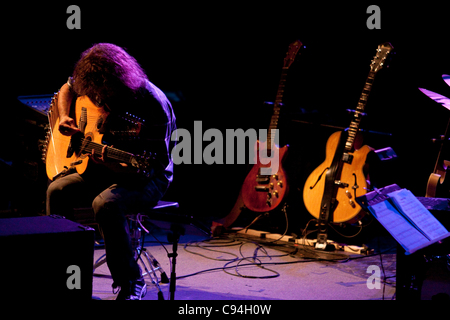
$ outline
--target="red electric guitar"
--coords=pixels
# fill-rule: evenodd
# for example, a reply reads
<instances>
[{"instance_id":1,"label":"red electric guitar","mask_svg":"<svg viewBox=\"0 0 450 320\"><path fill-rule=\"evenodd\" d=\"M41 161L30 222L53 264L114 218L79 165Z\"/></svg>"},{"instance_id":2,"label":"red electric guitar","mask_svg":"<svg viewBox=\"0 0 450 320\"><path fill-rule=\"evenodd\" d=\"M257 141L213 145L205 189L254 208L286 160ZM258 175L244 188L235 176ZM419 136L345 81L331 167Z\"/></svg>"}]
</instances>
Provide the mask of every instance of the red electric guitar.
<instances>
[{"instance_id":1,"label":"red electric guitar","mask_svg":"<svg viewBox=\"0 0 450 320\"><path fill-rule=\"evenodd\" d=\"M284 90L287 72L300 50L303 46L301 42L297 40L290 45L284 63L275 102L274 101L273 113L268 132L266 143L257 142L255 150L256 163L247 176L242 187L241 193L245 207L254 212L267 212L277 208L284 198L288 191L287 177L284 170L281 165L284 157L287 151L287 146L280 148L273 143L276 132ZM264 171L272 165L269 158L264 159L260 159L260 154L269 156L275 152L278 152L278 170L270 175L267 175ZM276 156L271 158L275 160Z\"/></svg>"}]
</instances>

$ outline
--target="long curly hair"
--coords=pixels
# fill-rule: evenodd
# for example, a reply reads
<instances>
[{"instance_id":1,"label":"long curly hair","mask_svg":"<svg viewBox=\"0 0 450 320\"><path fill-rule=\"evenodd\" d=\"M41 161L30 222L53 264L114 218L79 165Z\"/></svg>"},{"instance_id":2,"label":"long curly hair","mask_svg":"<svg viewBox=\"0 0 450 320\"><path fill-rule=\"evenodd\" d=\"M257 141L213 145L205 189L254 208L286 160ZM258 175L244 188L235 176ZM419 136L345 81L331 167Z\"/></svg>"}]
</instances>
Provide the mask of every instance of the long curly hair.
<instances>
[{"instance_id":1,"label":"long curly hair","mask_svg":"<svg viewBox=\"0 0 450 320\"><path fill-rule=\"evenodd\" d=\"M130 55L122 48L116 45L108 43L97 43L82 53L81 57L75 66L73 74L73 89L79 95L86 95L95 103L100 106L105 106L111 109L116 103L136 96L140 88L144 86L145 81L147 77L144 71L138 63L135 58Z\"/></svg>"}]
</instances>

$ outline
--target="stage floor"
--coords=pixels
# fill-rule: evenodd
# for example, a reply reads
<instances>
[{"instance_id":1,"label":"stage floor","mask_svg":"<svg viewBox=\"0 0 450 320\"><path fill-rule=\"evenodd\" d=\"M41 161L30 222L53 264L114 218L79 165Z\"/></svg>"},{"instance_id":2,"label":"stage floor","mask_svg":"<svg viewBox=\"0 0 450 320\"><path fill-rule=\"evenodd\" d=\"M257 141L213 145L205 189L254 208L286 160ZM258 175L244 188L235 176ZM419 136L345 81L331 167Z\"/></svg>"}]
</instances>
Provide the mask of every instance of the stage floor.
<instances>
[{"instance_id":1,"label":"stage floor","mask_svg":"<svg viewBox=\"0 0 450 320\"><path fill-rule=\"evenodd\" d=\"M282 241L274 243L270 238L266 240L240 233L226 233L215 239L203 234L186 232L179 240L175 270L177 278L174 300L384 300L395 300L395 273L396 263L395 242L388 240L384 244L384 253L368 256L341 251L327 252L317 251L313 248ZM174 251L164 232L155 232L155 237L165 245L158 243L153 236L146 236L145 248L159 263L165 273L170 276L172 264L167 254ZM93 286L93 299L112 300L117 296L112 293L112 280L106 265L102 265L94 271ZM148 292L144 300L158 300L158 289L147 276ZM165 300L170 300L170 284L160 283L160 288ZM380 285L370 277L375 274L369 267L380 270ZM98 246L94 253L94 262L104 254L104 248ZM160 277L160 271L155 272Z\"/></svg>"}]
</instances>

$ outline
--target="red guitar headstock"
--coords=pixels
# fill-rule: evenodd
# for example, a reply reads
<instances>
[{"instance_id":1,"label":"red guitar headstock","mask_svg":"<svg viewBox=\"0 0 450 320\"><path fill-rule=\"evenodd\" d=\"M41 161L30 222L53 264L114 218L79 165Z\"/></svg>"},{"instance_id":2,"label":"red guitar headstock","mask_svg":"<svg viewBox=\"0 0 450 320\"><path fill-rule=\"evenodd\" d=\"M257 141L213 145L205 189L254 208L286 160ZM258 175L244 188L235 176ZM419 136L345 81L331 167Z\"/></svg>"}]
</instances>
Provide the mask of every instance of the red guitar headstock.
<instances>
[{"instance_id":1,"label":"red guitar headstock","mask_svg":"<svg viewBox=\"0 0 450 320\"><path fill-rule=\"evenodd\" d=\"M289 68L295 59L300 50L300 49L304 48L303 44L298 40L297 40L290 44L290 45L286 56L284 60L284 68Z\"/></svg>"}]
</instances>

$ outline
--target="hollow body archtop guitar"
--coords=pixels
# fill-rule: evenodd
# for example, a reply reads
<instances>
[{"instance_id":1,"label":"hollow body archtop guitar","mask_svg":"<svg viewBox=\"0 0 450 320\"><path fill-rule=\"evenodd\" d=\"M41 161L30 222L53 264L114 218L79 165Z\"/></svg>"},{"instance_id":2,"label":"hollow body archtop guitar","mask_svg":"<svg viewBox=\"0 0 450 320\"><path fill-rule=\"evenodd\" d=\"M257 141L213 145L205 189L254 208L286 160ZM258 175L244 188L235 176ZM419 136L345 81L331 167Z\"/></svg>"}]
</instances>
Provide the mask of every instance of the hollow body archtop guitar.
<instances>
[{"instance_id":1,"label":"hollow body archtop guitar","mask_svg":"<svg viewBox=\"0 0 450 320\"><path fill-rule=\"evenodd\" d=\"M376 73L382 68L387 57L393 48L391 44L385 43L378 46L377 52L370 65L370 70L356 109L353 113L353 117L349 129L345 132L339 131L332 134L329 138L326 145L326 160L310 174L305 183L303 191L303 198L306 209L316 218L335 223L348 222L355 222L360 219L362 209L354 199L367 193L367 183L363 169L365 165L367 156L371 149L366 145L356 150L354 145L360 123Z\"/></svg>"}]
</instances>

